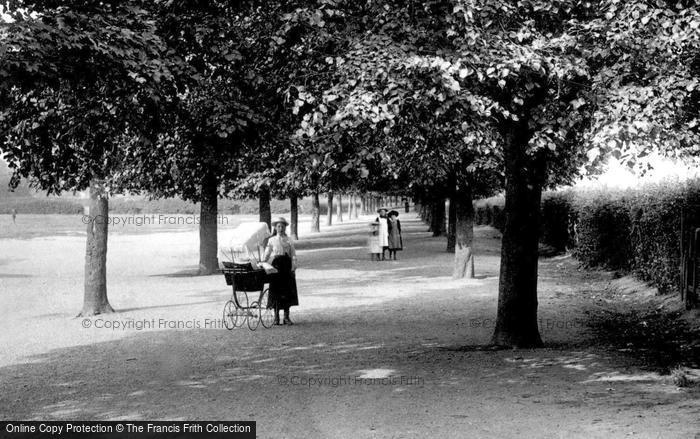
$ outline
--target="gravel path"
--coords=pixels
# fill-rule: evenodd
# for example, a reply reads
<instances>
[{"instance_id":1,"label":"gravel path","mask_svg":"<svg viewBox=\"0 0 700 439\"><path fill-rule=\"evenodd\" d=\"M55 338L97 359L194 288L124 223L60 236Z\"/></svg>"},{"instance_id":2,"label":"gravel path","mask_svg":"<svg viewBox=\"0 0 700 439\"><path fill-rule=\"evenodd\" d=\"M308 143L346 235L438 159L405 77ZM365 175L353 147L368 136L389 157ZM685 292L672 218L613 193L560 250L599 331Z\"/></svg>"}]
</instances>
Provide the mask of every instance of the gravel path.
<instances>
[{"instance_id":1,"label":"gravel path","mask_svg":"<svg viewBox=\"0 0 700 439\"><path fill-rule=\"evenodd\" d=\"M585 437L697 438L700 431L700 404L697 390L676 389L669 377L639 369L627 354L598 346L586 323L596 293L609 281L603 274L580 272L570 257L543 259L540 272L540 328L548 348L537 350L484 351L493 328L498 291L499 233L487 227L476 228L476 280L451 280L451 255L444 252L444 239L431 238L423 225L411 216L402 219L406 249L398 261L371 262L364 248L365 221L336 225L319 235L304 233L298 244L300 307L293 309L294 326L226 331L217 320L229 293L221 276L191 277L196 259L197 231L111 236L108 271L110 302L120 313L85 320L72 318L81 307L84 240L79 236L0 241L0 306L6 317L0 324L0 415L3 419L186 420L256 420L259 438L389 438L444 437L448 438Z\"/></svg>"}]
</instances>

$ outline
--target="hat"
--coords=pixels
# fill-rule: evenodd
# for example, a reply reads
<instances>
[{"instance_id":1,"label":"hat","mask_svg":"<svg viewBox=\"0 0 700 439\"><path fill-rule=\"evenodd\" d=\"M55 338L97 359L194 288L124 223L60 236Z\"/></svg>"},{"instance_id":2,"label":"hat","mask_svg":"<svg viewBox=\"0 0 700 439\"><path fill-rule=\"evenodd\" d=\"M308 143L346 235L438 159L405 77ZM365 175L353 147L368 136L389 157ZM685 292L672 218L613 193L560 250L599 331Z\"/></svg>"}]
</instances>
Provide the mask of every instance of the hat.
<instances>
[{"instance_id":1,"label":"hat","mask_svg":"<svg viewBox=\"0 0 700 439\"><path fill-rule=\"evenodd\" d=\"M284 226L290 225L284 217L279 217L272 220L271 225L273 227L278 223L282 223L286 225Z\"/></svg>"},{"instance_id":2,"label":"hat","mask_svg":"<svg viewBox=\"0 0 700 439\"><path fill-rule=\"evenodd\" d=\"M397 217L399 216L399 212L395 210L391 210L388 214L390 216L397 216Z\"/></svg>"},{"instance_id":3,"label":"hat","mask_svg":"<svg viewBox=\"0 0 700 439\"><path fill-rule=\"evenodd\" d=\"M386 211L390 210L389 209L385 207L381 207L377 209L377 212L379 212L383 210Z\"/></svg>"}]
</instances>

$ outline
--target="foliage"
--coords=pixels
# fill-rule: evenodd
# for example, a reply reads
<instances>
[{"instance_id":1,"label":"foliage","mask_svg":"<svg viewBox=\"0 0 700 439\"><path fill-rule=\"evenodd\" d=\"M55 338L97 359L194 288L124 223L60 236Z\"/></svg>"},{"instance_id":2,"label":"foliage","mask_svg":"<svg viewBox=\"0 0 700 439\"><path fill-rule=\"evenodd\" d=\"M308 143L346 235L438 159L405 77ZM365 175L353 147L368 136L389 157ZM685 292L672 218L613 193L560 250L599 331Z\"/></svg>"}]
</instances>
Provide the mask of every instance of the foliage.
<instances>
[{"instance_id":1,"label":"foliage","mask_svg":"<svg viewBox=\"0 0 700 439\"><path fill-rule=\"evenodd\" d=\"M493 227L502 232L503 232L505 224L505 210L504 212L505 199L501 196L486 198L488 199L479 200L474 203L475 207L475 225L488 225Z\"/></svg>"},{"instance_id":2,"label":"foliage","mask_svg":"<svg viewBox=\"0 0 700 439\"><path fill-rule=\"evenodd\" d=\"M682 208L698 211L700 204L700 180L680 184L671 182L647 185L636 189L612 191L607 190L597 191L569 190L544 193L542 205L542 229L540 242L553 247L559 251L570 249L575 257L585 266L614 270L624 273L631 272L665 292L677 291L680 266L680 224ZM475 223L482 225L489 225L501 230L503 198L491 198L475 202Z\"/></svg>"},{"instance_id":3,"label":"foliage","mask_svg":"<svg viewBox=\"0 0 700 439\"><path fill-rule=\"evenodd\" d=\"M10 181L12 173L4 161L0 159L0 199L31 196L31 191L26 183L13 188L10 185Z\"/></svg>"},{"instance_id":4,"label":"foliage","mask_svg":"<svg viewBox=\"0 0 700 439\"><path fill-rule=\"evenodd\" d=\"M369 32L355 34L345 52L326 59L335 69L336 80L324 90L304 91L296 101L294 110L307 109L296 135L313 143L324 138L325 154L340 145L339 139L349 139L355 146L354 168L370 169L364 160L380 157L384 167L410 184L440 181L453 168L460 172L499 170L511 130L520 130L527 156L546 159L545 184L553 186L572 181L584 163L593 172L608 152L635 166L635 156L644 156L653 148L672 155L698 154L697 81L700 12L690 3L595 1L560 0L555 2L458 0L401 4L390 1L373 2L343 14L343 20ZM407 163L414 168L402 173Z\"/></svg>"},{"instance_id":5,"label":"foliage","mask_svg":"<svg viewBox=\"0 0 700 439\"><path fill-rule=\"evenodd\" d=\"M239 176L241 152L245 143L255 137L255 126L261 117L250 104L252 99L245 90L253 85L246 74L246 63L255 63L257 59L244 59L243 53L249 40L245 33L248 29L243 13L252 6L248 3L180 1L155 1L150 7L156 19L156 33L166 45L165 61L176 72L177 88L170 97L173 104L159 108L162 123L156 139L153 143L129 145L126 156L130 167L120 176L124 186L135 193L144 189L154 196L163 197L179 196L188 200L199 201L202 195L201 186L204 176L213 176L218 186L221 181L225 186ZM219 192L225 194L228 188L222 187Z\"/></svg>"},{"instance_id":6,"label":"foliage","mask_svg":"<svg viewBox=\"0 0 700 439\"><path fill-rule=\"evenodd\" d=\"M602 267L612 270L629 270L632 266L631 222L629 215L629 194L623 193L619 195L612 193L602 192L588 194L588 196L578 198L575 202L578 220L576 228L576 239L577 243L574 254L585 267Z\"/></svg>"},{"instance_id":7,"label":"foliage","mask_svg":"<svg viewBox=\"0 0 700 439\"><path fill-rule=\"evenodd\" d=\"M647 187L637 191L633 199L630 214L631 222L633 269L644 281L649 281L663 292L675 291L678 286L680 259L680 223L681 213L684 208L694 211L700 217L700 180L683 184L663 184Z\"/></svg>"},{"instance_id":8,"label":"foliage","mask_svg":"<svg viewBox=\"0 0 700 439\"><path fill-rule=\"evenodd\" d=\"M103 179L110 183L124 166L124 144L141 141L152 132L156 123L154 109L162 103L161 92L169 90L173 76L163 61L164 46L156 35L153 23L138 2L97 3L92 1L74 2L34 2L12 1L8 5L14 21L0 24L0 150L14 172L12 184L17 185L20 177L31 180L33 185L50 193L85 189L91 179Z\"/></svg>"},{"instance_id":9,"label":"foliage","mask_svg":"<svg viewBox=\"0 0 700 439\"><path fill-rule=\"evenodd\" d=\"M593 79L594 90L599 99L586 140L590 147L588 154L594 161L609 154L642 171L652 165L642 159L655 150L674 157L697 156L700 151L700 31L700 9L695 1L680 1L626 2L611 0L602 3L601 16L581 26L580 31L588 33L593 49L591 59L598 67Z\"/></svg>"}]
</instances>

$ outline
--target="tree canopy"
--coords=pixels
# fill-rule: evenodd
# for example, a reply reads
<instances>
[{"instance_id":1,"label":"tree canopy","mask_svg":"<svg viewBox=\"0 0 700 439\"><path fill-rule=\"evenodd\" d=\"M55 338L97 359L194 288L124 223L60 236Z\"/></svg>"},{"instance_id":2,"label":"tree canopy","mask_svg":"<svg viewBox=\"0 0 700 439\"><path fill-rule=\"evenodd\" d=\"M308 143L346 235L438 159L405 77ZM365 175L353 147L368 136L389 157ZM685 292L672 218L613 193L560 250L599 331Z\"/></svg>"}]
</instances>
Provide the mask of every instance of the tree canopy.
<instances>
[{"instance_id":1,"label":"tree canopy","mask_svg":"<svg viewBox=\"0 0 700 439\"><path fill-rule=\"evenodd\" d=\"M607 157L614 156L635 169L650 152L697 159L699 151L700 7L692 0L554 0L460 0L355 2L350 0L209 2L193 0L128 1L58 0L47 2L13 0L6 3L12 19L0 26L0 148L18 178L26 178L48 192L85 189L96 178L118 190L145 190L156 196L178 195L203 204L203 211L215 212L218 194L253 194L262 184L278 195L343 189L423 191L468 184L475 194L506 190L506 216L495 344L539 345L536 318L537 238L542 189L571 182L584 172L594 172Z\"/></svg>"}]
</instances>

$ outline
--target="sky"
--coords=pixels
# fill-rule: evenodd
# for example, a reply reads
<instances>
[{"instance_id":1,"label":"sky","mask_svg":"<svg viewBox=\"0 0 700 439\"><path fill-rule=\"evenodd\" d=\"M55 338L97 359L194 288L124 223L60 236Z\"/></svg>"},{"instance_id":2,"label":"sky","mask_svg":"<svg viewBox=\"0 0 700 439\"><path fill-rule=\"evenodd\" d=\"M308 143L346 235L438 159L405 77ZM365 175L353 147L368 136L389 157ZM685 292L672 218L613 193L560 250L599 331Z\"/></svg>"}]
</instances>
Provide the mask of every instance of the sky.
<instances>
[{"instance_id":1,"label":"sky","mask_svg":"<svg viewBox=\"0 0 700 439\"><path fill-rule=\"evenodd\" d=\"M647 160L652 164L653 168L644 175L639 175L632 172L629 168L613 158L609 159L602 174L591 178L585 178L576 183L573 187L580 188L593 188L604 187L624 189L638 186L649 183L657 183L661 181L684 181L690 179L700 178L700 168L652 153Z\"/></svg>"}]
</instances>

